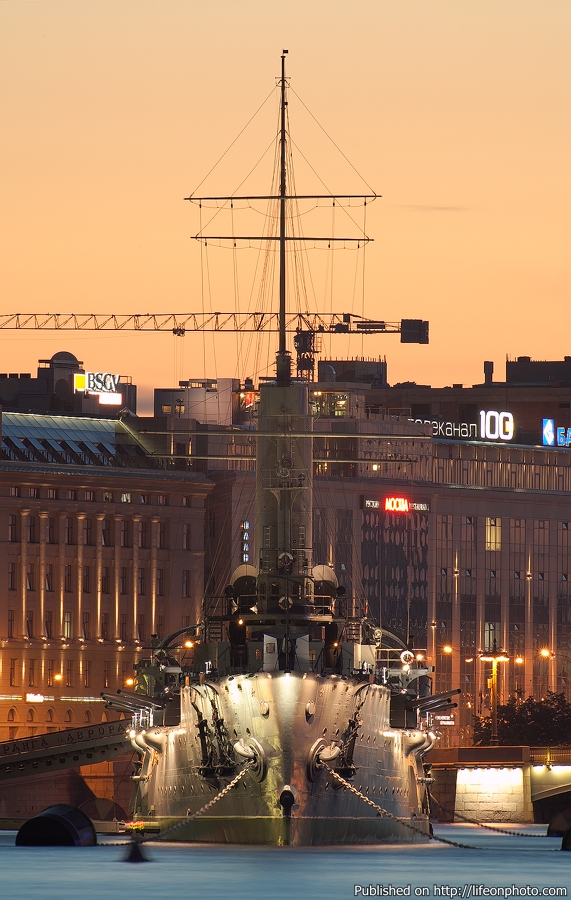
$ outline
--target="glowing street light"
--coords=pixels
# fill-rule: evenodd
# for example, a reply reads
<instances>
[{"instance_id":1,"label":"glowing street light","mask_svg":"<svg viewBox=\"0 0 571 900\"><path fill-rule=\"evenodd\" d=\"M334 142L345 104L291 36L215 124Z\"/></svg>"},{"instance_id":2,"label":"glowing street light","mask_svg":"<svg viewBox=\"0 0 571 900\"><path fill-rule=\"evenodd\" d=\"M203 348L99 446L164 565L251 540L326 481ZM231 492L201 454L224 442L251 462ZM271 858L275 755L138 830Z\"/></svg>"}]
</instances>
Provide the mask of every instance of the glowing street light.
<instances>
[{"instance_id":1,"label":"glowing street light","mask_svg":"<svg viewBox=\"0 0 571 900\"><path fill-rule=\"evenodd\" d=\"M492 661L492 675L490 680L491 696L492 718L492 731L490 744L496 746L499 744L497 727L497 664L500 662L505 662L509 661L509 656L503 651L497 651L496 641L494 638L492 653L480 654L479 658L483 661Z\"/></svg>"}]
</instances>

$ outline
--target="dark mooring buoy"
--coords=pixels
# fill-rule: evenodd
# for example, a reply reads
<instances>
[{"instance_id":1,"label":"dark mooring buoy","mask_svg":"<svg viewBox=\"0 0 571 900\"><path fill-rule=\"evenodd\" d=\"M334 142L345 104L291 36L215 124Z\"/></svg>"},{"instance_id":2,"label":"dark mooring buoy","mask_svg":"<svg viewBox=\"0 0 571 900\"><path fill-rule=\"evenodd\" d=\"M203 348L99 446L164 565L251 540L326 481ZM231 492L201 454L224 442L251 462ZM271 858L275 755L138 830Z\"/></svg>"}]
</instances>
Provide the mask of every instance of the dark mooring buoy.
<instances>
[{"instance_id":1,"label":"dark mooring buoy","mask_svg":"<svg viewBox=\"0 0 571 900\"><path fill-rule=\"evenodd\" d=\"M564 832L560 850L571 851L571 826Z\"/></svg>"},{"instance_id":2,"label":"dark mooring buoy","mask_svg":"<svg viewBox=\"0 0 571 900\"><path fill-rule=\"evenodd\" d=\"M25 822L19 830L15 842L17 846L93 846L97 844L96 832L92 822L82 811L70 805L64 804L58 804L47 808L37 816Z\"/></svg>"}]
</instances>

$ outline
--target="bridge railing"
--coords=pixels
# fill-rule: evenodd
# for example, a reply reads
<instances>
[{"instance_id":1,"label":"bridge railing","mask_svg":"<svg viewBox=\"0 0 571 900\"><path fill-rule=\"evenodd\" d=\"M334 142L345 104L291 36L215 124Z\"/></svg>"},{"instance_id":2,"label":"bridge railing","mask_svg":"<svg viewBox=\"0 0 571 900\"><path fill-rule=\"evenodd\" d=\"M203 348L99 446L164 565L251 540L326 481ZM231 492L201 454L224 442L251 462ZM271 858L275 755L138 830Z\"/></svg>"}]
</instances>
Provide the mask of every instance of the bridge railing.
<instances>
[{"instance_id":1,"label":"bridge railing","mask_svg":"<svg viewBox=\"0 0 571 900\"><path fill-rule=\"evenodd\" d=\"M558 747L530 747L530 762L534 765L571 765L571 746L562 746Z\"/></svg>"}]
</instances>

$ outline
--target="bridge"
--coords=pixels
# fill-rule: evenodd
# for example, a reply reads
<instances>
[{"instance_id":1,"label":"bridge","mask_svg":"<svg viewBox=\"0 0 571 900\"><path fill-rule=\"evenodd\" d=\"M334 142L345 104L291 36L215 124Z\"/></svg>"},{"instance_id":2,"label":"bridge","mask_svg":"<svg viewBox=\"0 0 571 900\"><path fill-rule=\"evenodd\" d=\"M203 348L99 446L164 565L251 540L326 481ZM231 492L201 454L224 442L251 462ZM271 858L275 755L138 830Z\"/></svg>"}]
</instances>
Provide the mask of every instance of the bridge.
<instances>
[{"instance_id":1,"label":"bridge","mask_svg":"<svg viewBox=\"0 0 571 900\"><path fill-rule=\"evenodd\" d=\"M47 774L69 768L75 768L105 761L132 750L129 734L131 719L124 720L36 735L19 740L0 742L0 782L16 778L42 774Z\"/></svg>"},{"instance_id":2,"label":"bridge","mask_svg":"<svg viewBox=\"0 0 571 900\"><path fill-rule=\"evenodd\" d=\"M426 759L431 763L434 779L435 814L440 812L443 819L452 820L454 816L485 822L549 822L557 815L568 809L571 822L571 746L561 747L490 746L486 747L463 747L435 749Z\"/></svg>"}]
</instances>

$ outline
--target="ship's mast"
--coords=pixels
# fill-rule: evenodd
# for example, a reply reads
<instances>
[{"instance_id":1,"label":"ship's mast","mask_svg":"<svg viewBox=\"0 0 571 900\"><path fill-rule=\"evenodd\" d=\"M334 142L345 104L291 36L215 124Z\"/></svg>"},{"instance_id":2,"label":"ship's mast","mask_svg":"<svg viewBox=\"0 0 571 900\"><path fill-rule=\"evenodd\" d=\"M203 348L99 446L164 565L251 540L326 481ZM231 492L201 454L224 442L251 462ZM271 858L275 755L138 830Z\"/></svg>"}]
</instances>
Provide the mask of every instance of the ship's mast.
<instances>
[{"instance_id":1,"label":"ship's mast","mask_svg":"<svg viewBox=\"0 0 571 900\"><path fill-rule=\"evenodd\" d=\"M281 84L280 133L280 173L279 196L279 346L276 363L277 384L281 386L289 386L291 378L291 358L286 346L286 210L287 180L286 112L287 103L286 96L285 60L288 51L284 50L281 57Z\"/></svg>"}]
</instances>

